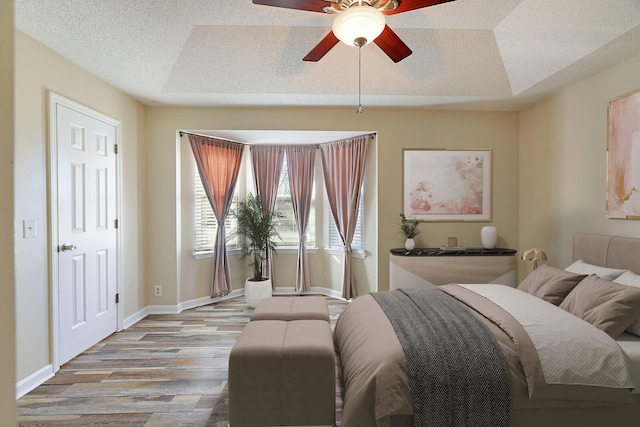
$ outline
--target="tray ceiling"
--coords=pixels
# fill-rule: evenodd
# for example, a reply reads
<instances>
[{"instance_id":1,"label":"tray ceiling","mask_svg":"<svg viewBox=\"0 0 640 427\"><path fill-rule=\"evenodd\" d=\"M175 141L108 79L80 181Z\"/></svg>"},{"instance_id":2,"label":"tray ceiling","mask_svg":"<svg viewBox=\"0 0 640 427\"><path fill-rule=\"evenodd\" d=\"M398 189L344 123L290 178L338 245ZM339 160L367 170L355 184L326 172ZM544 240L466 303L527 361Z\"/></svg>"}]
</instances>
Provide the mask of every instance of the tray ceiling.
<instances>
[{"instance_id":1,"label":"tray ceiling","mask_svg":"<svg viewBox=\"0 0 640 427\"><path fill-rule=\"evenodd\" d=\"M216 1L206 0L39 0L16 0L16 27L88 71L148 105L245 106L356 106L358 101L358 49L339 44L317 63L302 62L302 57L330 31L332 15L255 5L249 0ZM423 107L518 110L534 101L640 53L640 0L460 0L387 17L387 22L414 52L396 65L374 43L362 48L362 104L366 107Z\"/></svg>"}]
</instances>

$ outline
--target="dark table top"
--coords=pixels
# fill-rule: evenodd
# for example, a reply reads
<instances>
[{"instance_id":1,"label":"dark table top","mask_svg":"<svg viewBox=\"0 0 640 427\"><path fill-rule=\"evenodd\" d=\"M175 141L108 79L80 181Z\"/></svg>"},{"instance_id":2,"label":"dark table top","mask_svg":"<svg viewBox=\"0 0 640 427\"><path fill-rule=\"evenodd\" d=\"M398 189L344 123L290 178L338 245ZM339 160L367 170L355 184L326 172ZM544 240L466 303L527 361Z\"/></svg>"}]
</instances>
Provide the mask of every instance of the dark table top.
<instances>
[{"instance_id":1,"label":"dark table top","mask_svg":"<svg viewBox=\"0 0 640 427\"><path fill-rule=\"evenodd\" d=\"M391 254L397 256L510 256L515 255L517 251L515 249L501 248L486 249L484 248L448 248L444 249L438 248L416 248L412 250L407 250L404 248L395 248L390 250Z\"/></svg>"}]
</instances>

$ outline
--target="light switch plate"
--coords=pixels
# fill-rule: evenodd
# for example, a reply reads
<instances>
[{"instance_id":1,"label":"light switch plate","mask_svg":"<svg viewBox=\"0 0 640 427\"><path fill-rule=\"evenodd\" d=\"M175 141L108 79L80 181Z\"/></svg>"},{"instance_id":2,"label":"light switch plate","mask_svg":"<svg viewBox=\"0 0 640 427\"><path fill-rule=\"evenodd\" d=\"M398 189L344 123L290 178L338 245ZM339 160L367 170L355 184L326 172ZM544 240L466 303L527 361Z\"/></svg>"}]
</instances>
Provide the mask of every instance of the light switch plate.
<instances>
[{"instance_id":1,"label":"light switch plate","mask_svg":"<svg viewBox=\"0 0 640 427\"><path fill-rule=\"evenodd\" d=\"M37 237L37 223L35 219L30 219L26 220L23 220L23 234L24 238L33 238Z\"/></svg>"}]
</instances>

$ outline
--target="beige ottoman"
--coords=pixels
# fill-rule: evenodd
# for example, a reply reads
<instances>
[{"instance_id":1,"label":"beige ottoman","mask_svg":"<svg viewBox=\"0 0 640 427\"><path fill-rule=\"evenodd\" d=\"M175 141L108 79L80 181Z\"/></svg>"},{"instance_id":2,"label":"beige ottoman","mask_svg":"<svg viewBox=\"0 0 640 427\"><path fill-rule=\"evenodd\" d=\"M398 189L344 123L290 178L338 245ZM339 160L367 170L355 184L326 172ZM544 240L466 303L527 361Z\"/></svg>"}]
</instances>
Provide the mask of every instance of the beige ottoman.
<instances>
[{"instance_id":1,"label":"beige ottoman","mask_svg":"<svg viewBox=\"0 0 640 427\"><path fill-rule=\"evenodd\" d=\"M279 320L253 321L247 324L231 351L229 361L229 423L231 427L296 426L332 426L335 421L335 357L332 334L328 322L321 320L297 320L288 322Z\"/></svg>"},{"instance_id":2,"label":"beige ottoman","mask_svg":"<svg viewBox=\"0 0 640 427\"><path fill-rule=\"evenodd\" d=\"M295 296L293 297L272 297L263 299L258 303L252 316L250 321L261 320L281 320L285 321L298 320L324 320L329 322L328 304L325 298L320 296Z\"/></svg>"}]
</instances>

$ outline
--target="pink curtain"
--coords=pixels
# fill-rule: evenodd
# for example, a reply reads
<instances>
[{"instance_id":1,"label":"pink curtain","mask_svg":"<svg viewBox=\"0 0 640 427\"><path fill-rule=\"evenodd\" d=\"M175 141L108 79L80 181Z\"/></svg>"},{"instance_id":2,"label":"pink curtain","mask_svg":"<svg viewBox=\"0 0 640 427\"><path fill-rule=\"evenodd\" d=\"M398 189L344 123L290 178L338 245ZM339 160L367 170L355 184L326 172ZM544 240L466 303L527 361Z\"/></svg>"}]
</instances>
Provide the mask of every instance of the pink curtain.
<instances>
[{"instance_id":1,"label":"pink curtain","mask_svg":"<svg viewBox=\"0 0 640 427\"><path fill-rule=\"evenodd\" d=\"M284 155L284 147L273 145L252 145L250 149L253 171L254 181L257 193L260 197L265 207L272 210L276 207L277 195ZM271 279L272 287L275 288L275 283L272 254L268 253L263 265L263 274Z\"/></svg>"},{"instance_id":2,"label":"pink curtain","mask_svg":"<svg viewBox=\"0 0 640 427\"><path fill-rule=\"evenodd\" d=\"M317 147L314 145L299 145L295 146L286 146L289 184L295 221L298 229L299 241L296 280L295 288L297 293L302 293L310 290L309 265L306 242L306 238L309 220L314 177L315 156Z\"/></svg>"},{"instance_id":3,"label":"pink curtain","mask_svg":"<svg viewBox=\"0 0 640 427\"><path fill-rule=\"evenodd\" d=\"M364 135L357 137L320 145L325 184L331 211L344 248L343 278L342 287L342 298L349 299L356 296L356 285L353 275L351 245L356 225L360 200L360 189L363 182L368 148L369 136Z\"/></svg>"},{"instance_id":4,"label":"pink curtain","mask_svg":"<svg viewBox=\"0 0 640 427\"><path fill-rule=\"evenodd\" d=\"M216 219L218 227L214 249L212 297L217 297L229 294L231 290L231 279L225 241L226 241L225 220L230 207L241 163L244 144L219 139L189 134L189 139L202 183Z\"/></svg>"}]
</instances>

